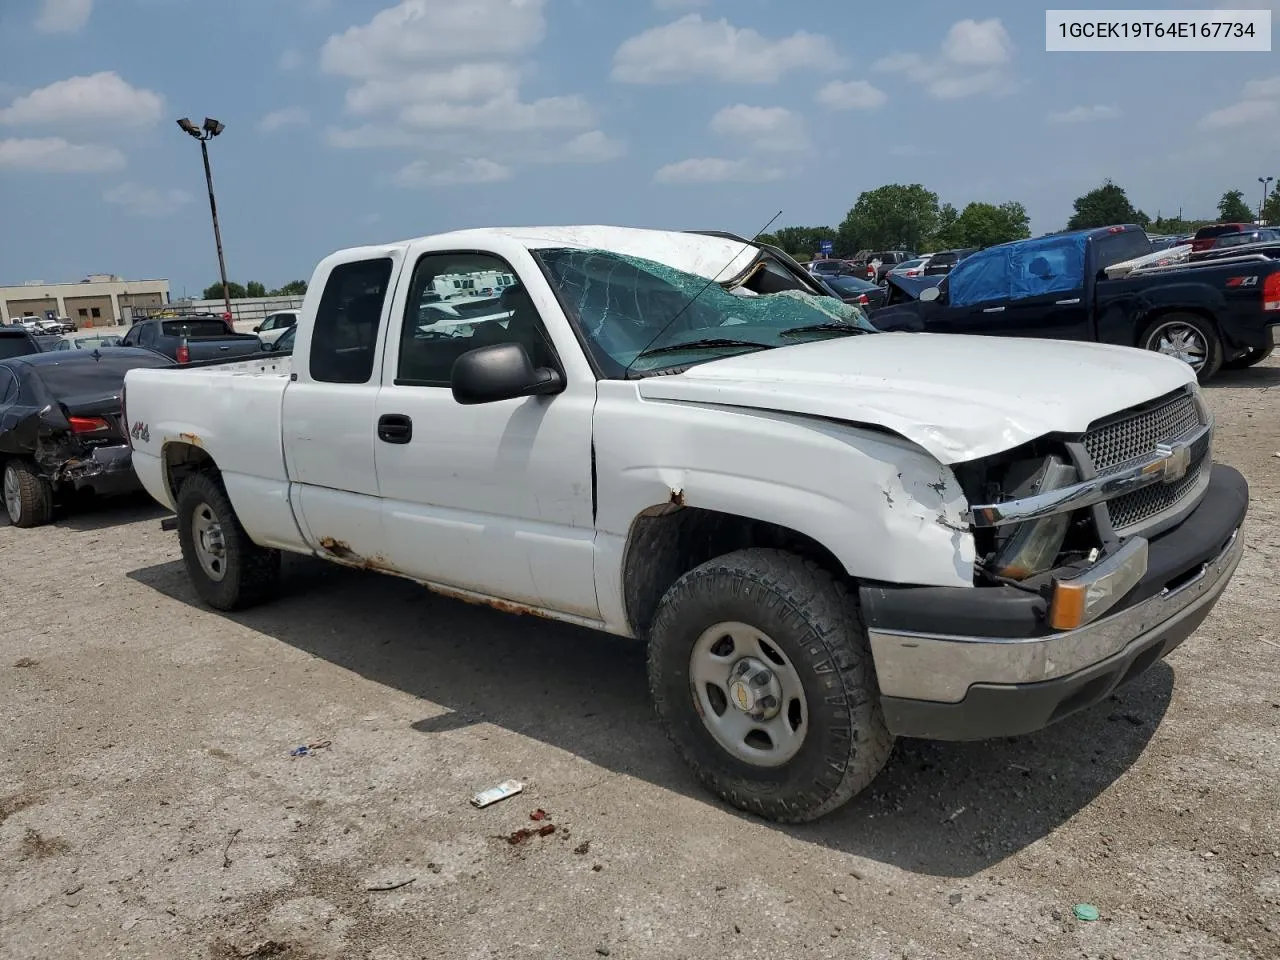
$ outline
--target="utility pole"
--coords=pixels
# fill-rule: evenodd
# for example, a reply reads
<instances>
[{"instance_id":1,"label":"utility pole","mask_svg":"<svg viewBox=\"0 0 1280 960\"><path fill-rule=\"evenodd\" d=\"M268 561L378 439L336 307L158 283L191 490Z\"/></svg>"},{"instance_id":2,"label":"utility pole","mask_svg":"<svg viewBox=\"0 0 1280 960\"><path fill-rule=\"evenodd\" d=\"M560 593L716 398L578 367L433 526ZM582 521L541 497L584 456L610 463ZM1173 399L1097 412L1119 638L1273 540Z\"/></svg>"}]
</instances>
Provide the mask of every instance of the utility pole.
<instances>
[{"instance_id":1,"label":"utility pole","mask_svg":"<svg viewBox=\"0 0 1280 960\"><path fill-rule=\"evenodd\" d=\"M214 119L206 117L202 128L198 128L187 117L177 121L180 128L200 142L207 187L224 300L225 311L230 323L231 307L226 269L208 151L208 141L221 134L225 128L224 124Z\"/></svg>"},{"instance_id":2,"label":"utility pole","mask_svg":"<svg viewBox=\"0 0 1280 960\"><path fill-rule=\"evenodd\" d=\"M1262 199L1259 206L1258 220L1262 222L1263 216L1263 211L1265 207L1268 193L1268 185L1275 178L1271 176L1259 177L1258 180L1262 185Z\"/></svg>"}]
</instances>

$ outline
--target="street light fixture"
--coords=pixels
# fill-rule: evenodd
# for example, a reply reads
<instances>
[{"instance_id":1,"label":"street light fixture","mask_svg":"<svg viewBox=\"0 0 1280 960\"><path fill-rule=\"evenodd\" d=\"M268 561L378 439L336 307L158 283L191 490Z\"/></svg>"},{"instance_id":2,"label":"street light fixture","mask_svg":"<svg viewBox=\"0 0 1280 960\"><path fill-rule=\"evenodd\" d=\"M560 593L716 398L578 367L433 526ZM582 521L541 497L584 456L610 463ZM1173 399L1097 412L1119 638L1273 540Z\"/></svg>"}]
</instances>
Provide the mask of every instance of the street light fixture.
<instances>
[{"instance_id":1,"label":"street light fixture","mask_svg":"<svg viewBox=\"0 0 1280 960\"><path fill-rule=\"evenodd\" d=\"M1262 185L1262 201L1259 207L1259 221L1263 220L1263 213L1266 203L1269 183L1276 179L1272 176L1259 177L1258 180Z\"/></svg>"},{"instance_id":2,"label":"street light fixture","mask_svg":"<svg viewBox=\"0 0 1280 960\"><path fill-rule=\"evenodd\" d=\"M231 314L230 297L212 179L207 142L225 131L225 125L216 119L206 117L202 127L198 127L187 117L175 121L182 130L200 142L216 245L226 314L229 318Z\"/></svg>"}]
</instances>

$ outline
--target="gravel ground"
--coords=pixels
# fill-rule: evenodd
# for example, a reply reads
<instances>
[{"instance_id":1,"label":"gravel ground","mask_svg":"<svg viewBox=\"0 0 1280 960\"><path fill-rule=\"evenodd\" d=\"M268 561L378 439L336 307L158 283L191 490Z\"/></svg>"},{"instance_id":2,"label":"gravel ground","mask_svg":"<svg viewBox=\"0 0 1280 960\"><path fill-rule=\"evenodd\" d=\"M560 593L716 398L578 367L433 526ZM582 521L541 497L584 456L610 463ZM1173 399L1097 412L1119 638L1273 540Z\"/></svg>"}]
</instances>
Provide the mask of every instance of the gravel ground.
<instances>
[{"instance_id":1,"label":"gravel ground","mask_svg":"<svg viewBox=\"0 0 1280 960\"><path fill-rule=\"evenodd\" d=\"M823 822L785 829L738 814L702 793L668 747L648 708L642 650L636 645L436 597L410 583L299 559L287 564L286 595L273 605L230 618L199 607L183 575L175 535L159 531L159 510L140 500L79 511L35 532L0 526L0 955L15 958L404 958L950 957L1280 958L1280 734L1280 641L1275 569L1280 562L1280 362L1225 376L1207 392L1219 419L1218 457L1246 473L1254 494L1247 552L1227 595L1193 638L1112 700L1036 736L966 746L903 741L875 787ZM514 776L526 782L525 794L479 812L467 804L474 791ZM514 846L505 839L542 807L557 830ZM1100 922L1077 922L1071 908L1083 900L1100 908ZM291 757L294 746L329 741L309 756Z\"/></svg>"}]
</instances>

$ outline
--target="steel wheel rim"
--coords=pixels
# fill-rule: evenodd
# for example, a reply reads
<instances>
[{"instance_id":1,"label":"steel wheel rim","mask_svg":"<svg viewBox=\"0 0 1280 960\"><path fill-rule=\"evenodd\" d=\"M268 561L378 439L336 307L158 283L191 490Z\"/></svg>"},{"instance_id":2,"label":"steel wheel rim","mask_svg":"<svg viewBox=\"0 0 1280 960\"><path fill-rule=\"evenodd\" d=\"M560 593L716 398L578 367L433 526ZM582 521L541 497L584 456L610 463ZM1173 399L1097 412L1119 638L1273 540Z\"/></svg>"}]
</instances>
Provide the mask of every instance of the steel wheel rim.
<instances>
[{"instance_id":1,"label":"steel wheel rim","mask_svg":"<svg viewBox=\"0 0 1280 960\"><path fill-rule=\"evenodd\" d=\"M1204 335L1190 324L1175 321L1159 326L1149 339L1149 348L1160 353L1183 361L1196 370L1202 368L1208 356L1208 346Z\"/></svg>"},{"instance_id":2,"label":"steel wheel rim","mask_svg":"<svg viewBox=\"0 0 1280 960\"><path fill-rule=\"evenodd\" d=\"M226 556L225 543L220 522L210 506L204 502L196 506L192 516L191 527L193 546L198 561L206 576L217 582L222 581L226 574Z\"/></svg>"},{"instance_id":3,"label":"steel wheel rim","mask_svg":"<svg viewBox=\"0 0 1280 960\"><path fill-rule=\"evenodd\" d=\"M21 513L21 495L20 482L16 471L11 465L7 465L4 470L3 485L6 510L11 522L17 522Z\"/></svg>"},{"instance_id":4,"label":"steel wheel rim","mask_svg":"<svg viewBox=\"0 0 1280 960\"><path fill-rule=\"evenodd\" d=\"M778 767L790 761L804 744L810 719L801 677L776 643L760 630L740 622L723 622L706 629L695 642L690 656L690 684L696 710L713 739L733 757L755 767Z\"/></svg>"}]
</instances>

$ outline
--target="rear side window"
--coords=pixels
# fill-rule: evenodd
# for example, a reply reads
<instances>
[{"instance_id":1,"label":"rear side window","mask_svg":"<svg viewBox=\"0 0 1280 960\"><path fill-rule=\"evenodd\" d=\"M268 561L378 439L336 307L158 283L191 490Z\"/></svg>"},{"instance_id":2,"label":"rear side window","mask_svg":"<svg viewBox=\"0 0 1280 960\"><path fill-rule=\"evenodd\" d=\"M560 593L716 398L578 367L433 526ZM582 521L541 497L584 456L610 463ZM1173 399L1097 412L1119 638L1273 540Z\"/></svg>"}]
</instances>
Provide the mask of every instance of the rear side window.
<instances>
[{"instance_id":1,"label":"rear side window","mask_svg":"<svg viewBox=\"0 0 1280 960\"><path fill-rule=\"evenodd\" d=\"M1124 262L1152 252L1151 242L1143 231L1133 230L1106 236L1095 240L1096 270L1102 271L1115 264Z\"/></svg>"},{"instance_id":2,"label":"rear side window","mask_svg":"<svg viewBox=\"0 0 1280 960\"><path fill-rule=\"evenodd\" d=\"M372 375L380 318L392 271L392 261L389 257L339 264L330 273L315 318L309 356L309 370L314 381L335 383L367 383Z\"/></svg>"},{"instance_id":3,"label":"rear side window","mask_svg":"<svg viewBox=\"0 0 1280 960\"><path fill-rule=\"evenodd\" d=\"M222 321L214 319L182 319L163 321L162 326L164 336L194 338L225 337L230 333Z\"/></svg>"},{"instance_id":4,"label":"rear side window","mask_svg":"<svg viewBox=\"0 0 1280 960\"><path fill-rule=\"evenodd\" d=\"M32 345L25 335L21 336L0 336L0 359L5 359L28 355L37 352L37 348Z\"/></svg>"}]
</instances>

